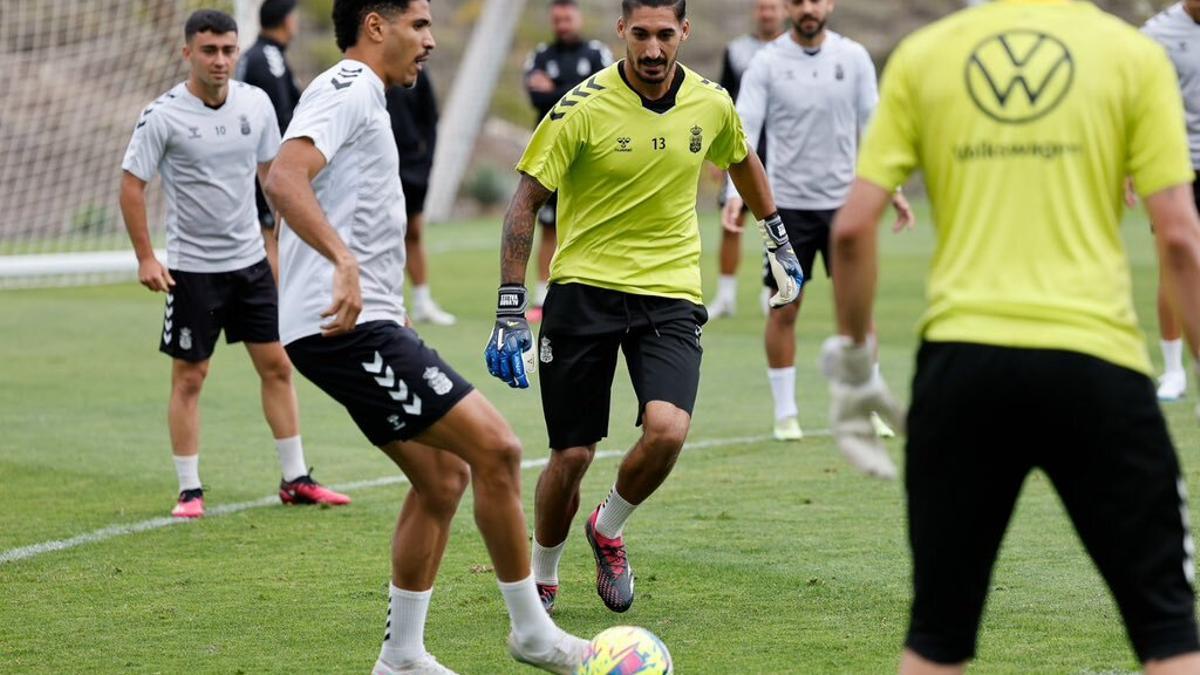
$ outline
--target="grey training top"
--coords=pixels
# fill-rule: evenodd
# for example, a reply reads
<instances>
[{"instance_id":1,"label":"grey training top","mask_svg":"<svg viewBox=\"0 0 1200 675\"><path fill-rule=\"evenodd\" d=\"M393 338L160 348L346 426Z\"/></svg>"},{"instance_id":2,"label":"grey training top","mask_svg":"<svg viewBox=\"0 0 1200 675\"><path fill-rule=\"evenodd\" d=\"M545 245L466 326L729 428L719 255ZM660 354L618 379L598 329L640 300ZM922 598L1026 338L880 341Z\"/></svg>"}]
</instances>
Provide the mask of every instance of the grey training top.
<instances>
[{"instance_id":1,"label":"grey training top","mask_svg":"<svg viewBox=\"0 0 1200 675\"><path fill-rule=\"evenodd\" d=\"M828 210L842 207L855 174L859 139L879 100L875 68L865 47L830 30L819 50L809 52L796 43L790 32L769 44L754 57L742 81L737 106L751 147L756 146L764 121L770 153L766 166L776 202L780 208L803 210Z\"/></svg>"},{"instance_id":2,"label":"grey training top","mask_svg":"<svg viewBox=\"0 0 1200 675\"><path fill-rule=\"evenodd\" d=\"M1181 1L1153 17L1143 27L1141 31L1165 47L1176 69L1184 102L1193 167L1200 167L1200 25L1184 9Z\"/></svg>"}]
</instances>

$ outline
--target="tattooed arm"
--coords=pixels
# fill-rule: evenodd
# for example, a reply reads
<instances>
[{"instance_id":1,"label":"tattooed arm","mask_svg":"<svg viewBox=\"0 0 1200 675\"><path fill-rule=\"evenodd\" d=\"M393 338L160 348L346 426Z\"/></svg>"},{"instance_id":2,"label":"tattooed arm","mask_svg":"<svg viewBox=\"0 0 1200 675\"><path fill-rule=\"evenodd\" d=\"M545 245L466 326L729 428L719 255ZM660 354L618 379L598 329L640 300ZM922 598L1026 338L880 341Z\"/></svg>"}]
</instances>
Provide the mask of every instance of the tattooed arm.
<instances>
[{"instance_id":1,"label":"tattooed arm","mask_svg":"<svg viewBox=\"0 0 1200 675\"><path fill-rule=\"evenodd\" d=\"M519 185L505 216L501 246L501 286L514 285L524 285L527 266L531 253L537 214L552 194L535 179L527 174L522 173Z\"/></svg>"},{"instance_id":2,"label":"tattooed arm","mask_svg":"<svg viewBox=\"0 0 1200 675\"><path fill-rule=\"evenodd\" d=\"M528 376L536 369L533 335L525 316L527 305L527 290L524 285L527 264L530 256L537 212L553 194L530 175L522 173L521 180L505 218L501 247L501 284L498 290L496 322L484 352L490 374L516 388L529 387Z\"/></svg>"}]
</instances>

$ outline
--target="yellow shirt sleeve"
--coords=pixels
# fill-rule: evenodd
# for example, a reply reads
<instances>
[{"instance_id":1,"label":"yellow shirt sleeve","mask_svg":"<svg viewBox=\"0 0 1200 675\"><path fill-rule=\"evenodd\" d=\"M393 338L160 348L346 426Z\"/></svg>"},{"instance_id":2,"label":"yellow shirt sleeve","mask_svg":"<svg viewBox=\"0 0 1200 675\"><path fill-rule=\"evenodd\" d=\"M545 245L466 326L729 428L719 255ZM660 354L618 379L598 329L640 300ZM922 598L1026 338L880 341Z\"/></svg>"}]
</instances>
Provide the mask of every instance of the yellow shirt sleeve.
<instances>
[{"instance_id":1,"label":"yellow shirt sleeve","mask_svg":"<svg viewBox=\"0 0 1200 675\"><path fill-rule=\"evenodd\" d=\"M903 184L913 172L918 163L919 142L916 109L908 75L908 68L902 43L893 55L883 75L879 105L864 137L857 172L859 177L890 191Z\"/></svg>"},{"instance_id":2,"label":"yellow shirt sleeve","mask_svg":"<svg viewBox=\"0 0 1200 675\"><path fill-rule=\"evenodd\" d=\"M1184 108L1174 68L1164 50L1156 44L1148 49L1143 68L1139 69L1140 79L1135 89L1131 92L1133 111L1128 132L1127 174L1133 177L1137 191L1143 197L1152 195L1164 189L1193 182L1195 176L1192 168L1184 115Z\"/></svg>"},{"instance_id":3,"label":"yellow shirt sleeve","mask_svg":"<svg viewBox=\"0 0 1200 675\"><path fill-rule=\"evenodd\" d=\"M706 158L722 169L728 169L729 165L741 163L749 153L746 135L741 120L730 96L723 95L724 108L722 118L723 127L717 135L709 148Z\"/></svg>"},{"instance_id":4,"label":"yellow shirt sleeve","mask_svg":"<svg viewBox=\"0 0 1200 675\"><path fill-rule=\"evenodd\" d=\"M517 170L534 178L545 188L552 191L557 190L586 140L586 116L583 110L569 112L565 117L556 120L550 115L546 116L538 126L522 157L517 166Z\"/></svg>"}]
</instances>

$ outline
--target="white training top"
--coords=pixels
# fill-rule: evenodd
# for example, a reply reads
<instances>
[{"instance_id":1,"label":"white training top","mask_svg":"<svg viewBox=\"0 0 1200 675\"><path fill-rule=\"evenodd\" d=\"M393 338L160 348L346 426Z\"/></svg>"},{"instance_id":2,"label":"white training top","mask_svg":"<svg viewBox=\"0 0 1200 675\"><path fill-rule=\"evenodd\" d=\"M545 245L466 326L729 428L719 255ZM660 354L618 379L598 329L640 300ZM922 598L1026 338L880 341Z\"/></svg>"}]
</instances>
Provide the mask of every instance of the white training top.
<instances>
[{"instance_id":1,"label":"white training top","mask_svg":"<svg viewBox=\"0 0 1200 675\"><path fill-rule=\"evenodd\" d=\"M756 53L742 79L737 105L751 147L756 147L765 121L768 147L768 174L778 207L799 210L829 210L843 206L855 174L859 140L879 100L875 69L864 46L829 30L820 49L810 53L795 42L790 31ZM729 195L737 195L730 184Z\"/></svg>"},{"instance_id":2,"label":"white training top","mask_svg":"<svg viewBox=\"0 0 1200 675\"><path fill-rule=\"evenodd\" d=\"M147 183L160 172L167 205L166 222L168 267L173 270L208 273L227 272L251 266L266 258L255 202L255 180L258 164L273 160L279 150L280 134L273 106L265 91L233 80L225 104L213 110L180 83L145 109L136 126L122 163L122 168Z\"/></svg>"},{"instance_id":3,"label":"white training top","mask_svg":"<svg viewBox=\"0 0 1200 675\"><path fill-rule=\"evenodd\" d=\"M1143 33L1154 39L1165 47L1176 69L1184 102L1193 167L1200 168L1200 25L1184 9L1182 3L1177 3L1150 19L1142 28Z\"/></svg>"},{"instance_id":4,"label":"white training top","mask_svg":"<svg viewBox=\"0 0 1200 675\"><path fill-rule=\"evenodd\" d=\"M347 58L315 78L302 95L284 139L309 138L328 162L312 183L324 215L359 262L363 306L358 323L381 320L404 322L402 287L404 281L406 212L399 174L399 159L386 106L384 83L367 65ZM284 223L280 233L281 286L280 299L281 341L286 344L321 332L321 312L331 304L334 264L304 242Z\"/></svg>"}]
</instances>

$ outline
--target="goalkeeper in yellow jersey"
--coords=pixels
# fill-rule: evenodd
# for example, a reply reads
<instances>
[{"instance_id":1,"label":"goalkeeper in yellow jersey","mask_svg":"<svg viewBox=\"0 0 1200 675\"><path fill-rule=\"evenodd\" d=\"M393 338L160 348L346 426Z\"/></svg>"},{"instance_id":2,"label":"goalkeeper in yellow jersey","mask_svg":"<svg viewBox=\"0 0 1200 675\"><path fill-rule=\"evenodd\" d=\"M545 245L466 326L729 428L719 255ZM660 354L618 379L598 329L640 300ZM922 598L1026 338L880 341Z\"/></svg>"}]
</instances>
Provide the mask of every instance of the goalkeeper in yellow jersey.
<instances>
[{"instance_id":1,"label":"goalkeeper in yellow jersey","mask_svg":"<svg viewBox=\"0 0 1200 675\"><path fill-rule=\"evenodd\" d=\"M708 317L701 300L700 239L696 210L698 179L706 159L726 170L758 219L780 290L771 301L778 306L796 301L804 278L776 211L762 163L749 149L734 103L724 89L676 62L677 51L690 33L685 0L623 0L617 31L626 46L625 59L591 77L562 98L538 128L518 166L522 179L505 220L496 326L485 350L490 372L515 387L528 387L527 375L540 360L542 401L552 455L537 487L534 573L544 605L551 611L558 589L557 569L580 498L580 484L608 427L611 389L619 350L623 351L638 400L642 436L623 460L613 489L586 522L585 531L597 562L597 591L610 610L624 612L633 602L633 576L621 534L628 518L666 479L687 437L699 382L702 328ZM527 303L524 283L537 210L557 189L559 247L554 258L539 340L535 344L524 314Z\"/></svg>"}]
</instances>

